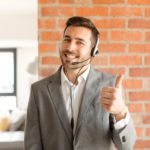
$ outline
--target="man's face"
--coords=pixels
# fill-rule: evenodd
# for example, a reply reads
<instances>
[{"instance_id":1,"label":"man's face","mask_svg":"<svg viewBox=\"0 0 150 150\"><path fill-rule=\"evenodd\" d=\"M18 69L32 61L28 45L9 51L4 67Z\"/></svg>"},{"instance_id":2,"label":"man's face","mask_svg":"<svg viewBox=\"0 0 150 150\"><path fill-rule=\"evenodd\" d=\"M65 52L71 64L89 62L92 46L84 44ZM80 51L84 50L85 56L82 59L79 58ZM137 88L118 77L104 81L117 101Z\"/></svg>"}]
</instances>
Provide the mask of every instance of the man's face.
<instances>
[{"instance_id":1,"label":"man's face","mask_svg":"<svg viewBox=\"0 0 150 150\"><path fill-rule=\"evenodd\" d=\"M65 67L65 69L73 68L71 67L71 63L76 62L81 62L90 58L91 56L90 57L92 46L91 42L92 36L91 30L85 27L81 27L71 26L67 28L64 34L62 42L60 48L60 56L62 63Z\"/></svg>"}]
</instances>

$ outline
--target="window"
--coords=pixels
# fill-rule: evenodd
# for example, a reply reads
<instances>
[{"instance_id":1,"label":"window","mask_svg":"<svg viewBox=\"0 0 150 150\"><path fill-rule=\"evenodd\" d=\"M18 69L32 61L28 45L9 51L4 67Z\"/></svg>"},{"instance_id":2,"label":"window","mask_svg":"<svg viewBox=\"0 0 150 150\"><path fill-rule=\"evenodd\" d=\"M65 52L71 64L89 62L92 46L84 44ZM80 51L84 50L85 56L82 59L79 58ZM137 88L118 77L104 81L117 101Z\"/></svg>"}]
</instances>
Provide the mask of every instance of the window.
<instances>
[{"instance_id":1,"label":"window","mask_svg":"<svg viewBox=\"0 0 150 150\"><path fill-rule=\"evenodd\" d=\"M0 96L16 96L16 49L0 49L0 73L1 71L0 76Z\"/></svg>"}]
</instances>

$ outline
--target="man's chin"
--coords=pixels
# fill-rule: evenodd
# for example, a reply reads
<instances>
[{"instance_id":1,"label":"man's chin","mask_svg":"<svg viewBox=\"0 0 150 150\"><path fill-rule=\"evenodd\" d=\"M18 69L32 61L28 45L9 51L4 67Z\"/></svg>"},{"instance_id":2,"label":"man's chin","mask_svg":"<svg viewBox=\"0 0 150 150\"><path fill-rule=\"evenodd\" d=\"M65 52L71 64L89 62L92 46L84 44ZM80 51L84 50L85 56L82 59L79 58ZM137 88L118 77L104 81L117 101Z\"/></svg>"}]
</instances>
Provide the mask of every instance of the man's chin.
<instances>
[{"instance_id":1,"label":"man's chin","mask_svg":"<svg viewBox=\"0 0 150 150\"><path fill-rule=\"evenodd\" d=\"M79 68L75 65L71 63L66 63L62 66L64 66L65 70L72 70L77 69Z\"/></svg>"}]
</instances>

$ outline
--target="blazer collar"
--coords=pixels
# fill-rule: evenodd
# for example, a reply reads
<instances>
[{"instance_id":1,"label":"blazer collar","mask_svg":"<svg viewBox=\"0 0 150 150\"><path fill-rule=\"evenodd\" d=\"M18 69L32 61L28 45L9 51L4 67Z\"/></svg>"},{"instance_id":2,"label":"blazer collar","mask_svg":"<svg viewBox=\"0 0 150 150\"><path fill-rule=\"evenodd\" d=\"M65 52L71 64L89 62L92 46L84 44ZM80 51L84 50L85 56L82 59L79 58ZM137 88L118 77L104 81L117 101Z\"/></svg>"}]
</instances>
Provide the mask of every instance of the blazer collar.
<instances>
[{"instance_id":1,"label":"blazer collar","mask_svg":"<svg viewBox=\"0 0 150 150\"><path fill-rule=\"evenodd\" d=\"M61 124L65 132L67 137L71 144L72 144L73 136L71 126L69 122L69 121L66 110L64 101L61 87L61 72L60 74L61 66L58 71L52 76L50 77L50 81L48 85L48 87L52 100L53 103L55 107L55 109Z\"/></svg>"},{"instance_id":2,"label":"blazer collar","mask_svg":"<svg viewBox=\"0 0 150 150\"><path fill-rule=\"evenodd\" d=\"M98 89L99 91L99 87L98 83L100 83L100 79L101 77L99 73L94 70L92 66L91 66L90 70L86 83L83 93L82 97L81 101L82 99L79 111L78 120L77 118L77 123L76 127L75 134L77 134L77 132L81 124L85 114L86 114L86 112L89 106L92 102L94 100L95 92L96 94Z\"/></svg>"}]
</instances>

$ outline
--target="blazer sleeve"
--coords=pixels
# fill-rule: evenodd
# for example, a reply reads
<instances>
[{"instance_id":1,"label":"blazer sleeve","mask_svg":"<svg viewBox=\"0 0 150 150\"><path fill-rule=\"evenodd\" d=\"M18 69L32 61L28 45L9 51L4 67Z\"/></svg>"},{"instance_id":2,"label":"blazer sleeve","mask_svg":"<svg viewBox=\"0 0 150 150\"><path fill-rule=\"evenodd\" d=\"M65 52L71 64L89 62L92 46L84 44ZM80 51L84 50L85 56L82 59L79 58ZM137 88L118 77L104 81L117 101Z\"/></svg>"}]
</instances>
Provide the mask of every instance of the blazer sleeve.
<instances>
[{"instance_id":1,"label":"blazer sleeve","mask_svg":"<svg viewBox=\"0 0 150 150\"><path fill-rule=\"evenodd\" d=\"M24 150L42 150L42 145L40 133L40 128L39 128L40 126L39 121L38 108L36 103L35 94L34 96L33 85L31 88L31 91L28 105L27 114L25 130L24 146Z\"/></svg>"},{"instance_id":2,"label":"blazer sleeve","mask_svg":"<svg viewBox=\"0 0 150 150\"><path fill-rule=\"evenodd\" d=\"M136 133L134 125L130 114L129 115L129 121L127 125L120 129L119 130L115 129L114 125L114 121L112 120L114 120L111 114L109 116L110 130L111 136L113 141L115 145L118 150L133 150L134 148L133 149L136 139ZM116 80L117 76L114 76L113 81L113 85L111 86L115 86L116 82ZM122 92L124 93L123 90ZM124 97L124 94L123 95ZM125 97L124 98L125 100Z\"/></svg>"},{"instance_id":3,"label":"blazer sleeve","mask_svg":"<svg viewBox=\"0 0 150 150\"><path fill-rule=\"evenodd\" d=\"M114 143L118 150L133 150L134 145L136 140L136 133L135 128L133 124L133 122L130 116L128 124L122 128L118 130L117 131L113 125L112 126L111 128L110 126L110 130L112 130L112 139ZM112 124L110 120L110 125L113 124L113 122Z\"/></svg>"}]
</instances>

